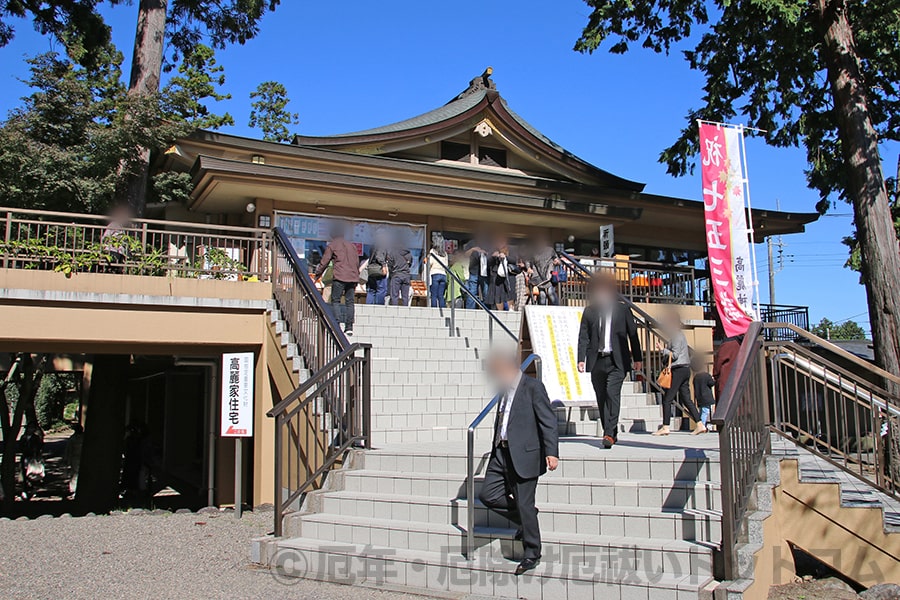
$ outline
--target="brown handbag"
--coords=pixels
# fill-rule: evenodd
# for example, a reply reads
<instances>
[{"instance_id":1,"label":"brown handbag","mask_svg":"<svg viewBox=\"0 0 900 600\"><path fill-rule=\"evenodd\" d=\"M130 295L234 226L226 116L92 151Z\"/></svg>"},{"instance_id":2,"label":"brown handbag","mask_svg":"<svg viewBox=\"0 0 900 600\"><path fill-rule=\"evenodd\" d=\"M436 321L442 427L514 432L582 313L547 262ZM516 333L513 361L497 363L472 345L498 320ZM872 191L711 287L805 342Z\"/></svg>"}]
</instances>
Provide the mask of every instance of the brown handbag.
<instances>
[{"instance_id":1,"label":"brown handbag","mask_svg":"<svg viewBox=\"0 0 900 600\"><path fill-rule=\"evenodd\" d=\"M671 388L672 384L672 371L671 367L672 361L672 355L670 352L668 364L660 373L657 379L657 383L658 383L660 387L667 390Z\"/></svg>"}]
</instances>

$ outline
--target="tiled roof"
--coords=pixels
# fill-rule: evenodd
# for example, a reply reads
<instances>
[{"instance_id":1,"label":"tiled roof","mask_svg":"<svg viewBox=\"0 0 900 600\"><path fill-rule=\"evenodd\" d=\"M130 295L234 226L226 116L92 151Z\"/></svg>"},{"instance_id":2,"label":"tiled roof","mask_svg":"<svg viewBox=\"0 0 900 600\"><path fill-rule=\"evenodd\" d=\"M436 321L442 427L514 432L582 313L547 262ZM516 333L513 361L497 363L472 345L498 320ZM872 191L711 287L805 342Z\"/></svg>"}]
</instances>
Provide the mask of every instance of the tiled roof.
<instances>
[{"instance_id":1,"label":"tiled roof","mask_svg":"<svg viewBox=\"0 0 900 600\"><path fill-rule=\"evenodd\" d=\"M355 132L333 135L326 137L336 138L366 136L404 131L418 128L438 123L452 118L463 113L477 105L485 96L486 90L480 91L465 95L452 101L447 104L429 112L405 120L379 127Z\"/></svg>"}]
</instances>

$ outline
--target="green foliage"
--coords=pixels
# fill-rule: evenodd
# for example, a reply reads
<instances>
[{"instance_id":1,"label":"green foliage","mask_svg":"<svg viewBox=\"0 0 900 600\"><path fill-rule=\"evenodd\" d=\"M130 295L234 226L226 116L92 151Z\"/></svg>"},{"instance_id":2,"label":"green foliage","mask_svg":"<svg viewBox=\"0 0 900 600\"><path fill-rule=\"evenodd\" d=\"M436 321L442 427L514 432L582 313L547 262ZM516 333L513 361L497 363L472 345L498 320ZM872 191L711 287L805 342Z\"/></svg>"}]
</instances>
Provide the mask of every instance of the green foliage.
<instances>
[{"instance_id":1,"label":"green foliage","mask_svg":"<svg viewBox=\"0 0 900 600\"><path fill-rule=\"evenodd\" d=\"M839 324L837 324L824 317L817 325L813 326L811 332L820 337L833 340L862 340L866 339L866 334L862 327L854 321L847 320Z\"/></svg>"},{"instance_id":2,"label":"green foliage","mask_svg":"<svg viewBox=\"0 0 900 600\"><path fill-rule=\"evenodd\" d=\"M286 89L283 84L273 81L262 82L250 96L252 101L249 123L250 128L260 128L263 134L263 139L268 141L287 142L293 138L288 126L299 124L299 115L286 110L289 102Z\"/></svg>"},{"instance_id":3,"label":"green foliage","mask_svg":"<svg viewBox=\"0 0 900 600\"><path fill-rule=\"evenodd\" d=\"M112 201L117 187L124 177L137 167L142 147L159 148L191 130L188 125L166 118L157 97L130 97L121 81L121 54L107 48L106 59L93 68L82 67L55 53L47 53L28 60L31 76L26 82L34 90L0 127L0 204L13 207L93 213L104 211Z\"/></svg>"},{"instance_id":4,"label":"green foliage","mask_svg":"<svg viewBox=\"0 0 900 600\"><path fill-rule=\"evenodd\" d=\"M81 272L90 272L113 268L119 273L157 276L166 273L167 258L162 250L151 246L144 246L138 237L125 232L117 232L107 236L100 242L88 242L76 239L65 239L65 234L60 235L52 228L43 236L0 242L0 251L9 257L11 265L17 268L56 271L68 276Z\"/></svg>"},{"instance_id":5,"label":"green foliage","mask_svg":"<svg viewBox=\"0 0 900 600\"><path fill-rule=\"evenodd\" d=\"M71 391L76 389L75 373L48 373L42 378L35 397L35 409L39 425L45 430L53 428L66 418L64 414Z\"/></svg>"},{"instance_id":6,"label":"green foliage","mask_svg":"<svg viewBox=\"0 0 900 600\"><path fill-rule=\"evenodd\" d=\"M151 178L151 201L163 203L172 202L187 202L193 189L193 182L190 173L170 171L164 171Z\"/></svg>"},{"instance_id":7,"label":"green foliage","mask_svg":"<svg viewBox=\"0 0 900 600\"><path fill-rule=\"evenodd\" d=\"M222 94L217 91L225 82L224 67L217 64L213 49L204 45L197 45L189 54L185 55L177 70L178 74L172 77L162 91L162 109L167 116L200 129L217 129L223 126L234 125L234 120L230 114L219 115L213 114L205 103L207 99L221 101L231 99L231 94Z\"/></svg>"},{"instance_id":8,"label":"green foliage","mask_svg":"<svg viewBox=\"0 0 900 600\"><path fill-rule=\"evenodd\" d=\"M35 29L45 35L50 35L64 44L68 54L76 58L79 63L85 65L92 65L97 57L109 44L111 39L110 29L97 10L97 6L104 4L103 0L0 0L0 48L9 43L14 37L14 20L32 18ZM107 4L114 5L121 4L124 0L109 0Z\"/></svg>"},{"instance_id":9,"label":"green foliage","mask_svg":"<svg viewBox=\"0 0 900 600\"><path fill-rule=\"evenodd\" d=\"M198 274L204 274L214 279L230 279L236 277L242 280L246 270L241 261L231 258L225 250L210 246L205 248L205 252L203 256L199 256L194 263L194 268L198 270Z\"/></svg>"},{"instance_id":10,"label":"green foliage","mask_svg":"<svg viewBox=\"0 0 900 600\"><path fill-rule=\"evenodd\" d=\"M32 19L35 28L42 33L52 36L64 44L66 49L80 64L89 65L94 64L95 53L110 44L110 30L99 11L105 5L113 6L132 2L129 0L0 0L0 47L5 46L14 36L14 19ZM280 0L170 0L168 5L167 38L176 56L187 56L204 40L209 40L214 48L223 48L229 44L242 44L257 35L260 21L267 12L272 11L279 5Z\"/></svg>"},{"instance_id":11,"label":"green foliage","mask_svg":"<svg viewBox=\"0 0 900 600\"><path fill-rule=\"evenodd\" d=\"M662 54L684 45L683 54L691 68L704 74L704 107L688 112L688 122L677 141L659 156L671 174L678 176L693 171L692 158L698 150L695 119L731 122L741 114L747 125L767 131L762 136L775 147L804 146L808 159L807 183L820 193L819 211L826 211L833 195L846 200L849 187L842 157L836 112L822 52L823 40L815 3L806 0L689 0L672 2L665 0L585 0L594 9L575 49L590 53L611 40L610 52L623 53L635 44ZM846 0L846 5L868 90L869 112L879 139L900 141L900 0Z\"/></svg>"}]
</instances>

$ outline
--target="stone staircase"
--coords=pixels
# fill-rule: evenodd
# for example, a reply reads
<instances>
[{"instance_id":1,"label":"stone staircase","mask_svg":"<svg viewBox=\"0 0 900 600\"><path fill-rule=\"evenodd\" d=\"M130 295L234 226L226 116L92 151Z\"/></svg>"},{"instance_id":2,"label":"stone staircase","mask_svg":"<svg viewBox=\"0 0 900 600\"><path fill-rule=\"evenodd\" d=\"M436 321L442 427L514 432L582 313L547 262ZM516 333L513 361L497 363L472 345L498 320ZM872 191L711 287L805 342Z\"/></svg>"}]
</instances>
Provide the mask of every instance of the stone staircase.
<instances>
[{"instance_id":1,"label":"stone staircase","mask_svg":"<svg viewBox=\"0 0 900 600\"><path fill-rule=\"evenodd\" d=\"M373 450L353 452L341 469L330 474L324 489L308 494L301 510L285 517L283 538L257 546L258 560L273 566L279 574L454 597L468 594L501 598L554 599L602 598L655 600L712 597L714 552L721 540L718 452L715 435L694 437L682 433L659 439L640 433L622 433L617 447L605 451L596 438L596 409L560 407L561 467L541 479L537 495L544 545L543 563L533 573L517 578L512 573L522 551L510 524L475 501L476 549L472 557L465 557L467 510L465 433L468 424L490 399L491 391L481 375L482 361L489 346L485 314L478 311L456 311L457 337L449 337L446 316L436 309L397 307L359 307L354 340L373 343ZM659 408L637 383L629 383L622 403L631 429L637 422L649 428L659 420ZM478 487L487 461L491 432L490 419L479 428L476 445ZM518 313L500 314L511 330L518 333ZM507 336L496 328L495 341Z\"/></svg>"},{"instance_id":2,"label":"stone staircase","mask_svg":"<svg viewBox=\"0 0 900 600\"><path fill-rule=\"evenodd\" d=\"M285 364L290 370L298 386L309 378L310 374L304 359L299 351L293 336L290 332L280 310L275 307L273 301L273 306L269 311L270 326L272 333L280 346L282 358Z\"/></svg>"},{"instance_id":3,"label":"stone staircase","mask_svg":"<svg viewBox=\"0 0 900 600\"><path fill-rule=\"evenodd\" d=\"M455 320L457 336L449 337L449 311L428 308L357 306L353 340L372 344L374 361L372 385L373 445L437 441L464 441L467 426L480 412L493 394L482 373L483 359L491 346L486 314L479 310L457 310ZM661 422L661 411L654 394L645 393L641 383L628 381L623 388L621 426L623 431L639 432L655 430ZM597 435L598 412L595 405L557 406L561 435ZM521 312L497 312L496 314L514 334L520 333ZM509 336L495 325L493 334L495 343L509 343Z\"/></svg>"}]
</instances>

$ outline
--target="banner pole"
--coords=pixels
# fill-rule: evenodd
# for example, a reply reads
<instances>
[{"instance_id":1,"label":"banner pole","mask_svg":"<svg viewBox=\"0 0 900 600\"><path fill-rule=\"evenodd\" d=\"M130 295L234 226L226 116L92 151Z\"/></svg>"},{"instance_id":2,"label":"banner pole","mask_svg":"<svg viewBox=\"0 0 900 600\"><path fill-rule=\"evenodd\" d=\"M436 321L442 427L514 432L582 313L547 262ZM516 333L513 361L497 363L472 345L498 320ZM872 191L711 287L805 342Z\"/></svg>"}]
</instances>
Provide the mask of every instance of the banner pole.
<instances>
[{"instance_id":1,"label":"banner pole","mask_svg":"<svg viewBox=\"0 0 900 600\"><path fill-rule=\"evenodd\" d=\"M738 127L740 133L743 174L743 182L745 194L752 261L752 267L756 314L757 319L761 318L759 283L756 253L756 246L751 199L750 194L749 177L744 129L746 128L740 124Z\"/></svg>"}]
</instances>

